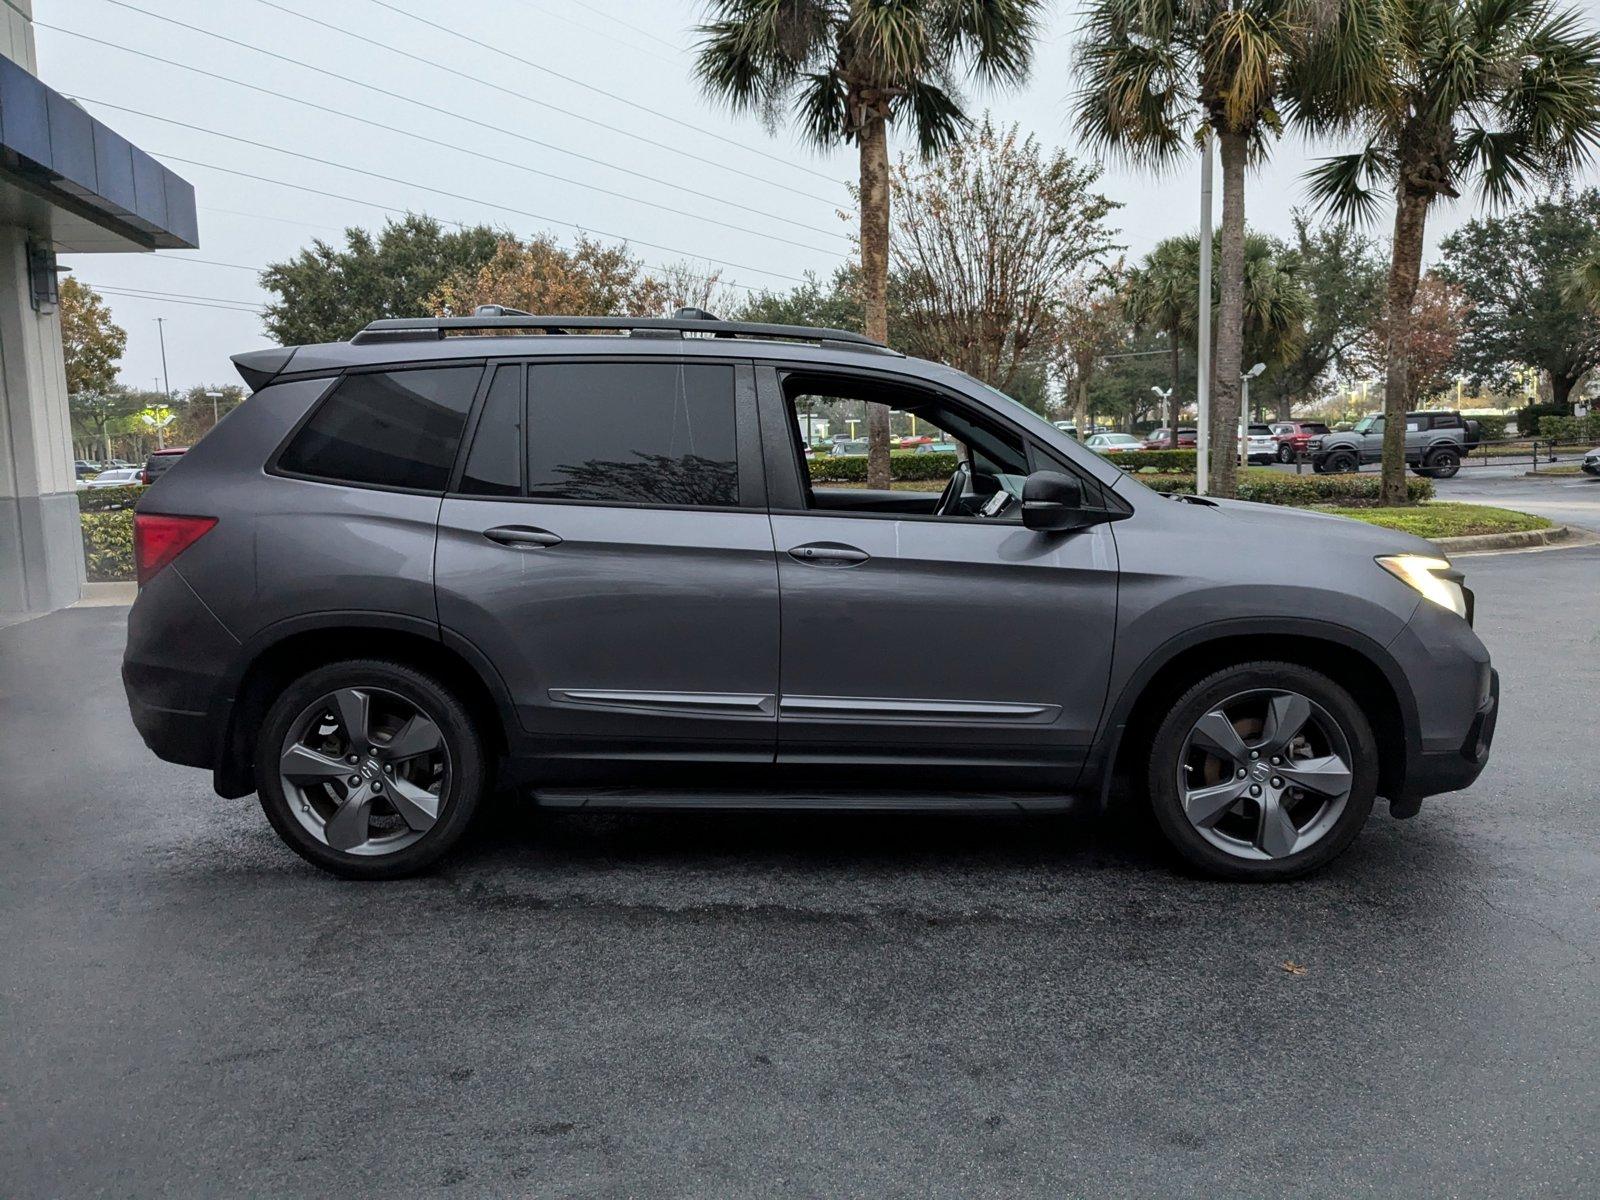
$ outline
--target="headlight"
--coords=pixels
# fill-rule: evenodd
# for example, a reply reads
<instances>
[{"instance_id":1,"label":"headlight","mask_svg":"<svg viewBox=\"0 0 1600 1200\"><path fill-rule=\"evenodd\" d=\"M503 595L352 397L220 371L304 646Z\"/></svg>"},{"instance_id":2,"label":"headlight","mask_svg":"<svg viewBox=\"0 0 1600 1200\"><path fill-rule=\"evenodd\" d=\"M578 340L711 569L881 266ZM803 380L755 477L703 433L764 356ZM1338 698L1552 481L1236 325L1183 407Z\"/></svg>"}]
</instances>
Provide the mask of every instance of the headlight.
<instances>
[{"instance_id":1,"label":"headlight","mask_svg":"<svg viewBox=\"0 0 1600 1200\"><path fill-rule=\"evenodd\" d=\"M1456 613L1464 619L1468 616L1466 598L1458 576L1454 576L1450 562L1445 559L1412 554L1377 557L1376 561L1380 566L1417 591L1425 598Z\"/></svg>"}]
</instances>

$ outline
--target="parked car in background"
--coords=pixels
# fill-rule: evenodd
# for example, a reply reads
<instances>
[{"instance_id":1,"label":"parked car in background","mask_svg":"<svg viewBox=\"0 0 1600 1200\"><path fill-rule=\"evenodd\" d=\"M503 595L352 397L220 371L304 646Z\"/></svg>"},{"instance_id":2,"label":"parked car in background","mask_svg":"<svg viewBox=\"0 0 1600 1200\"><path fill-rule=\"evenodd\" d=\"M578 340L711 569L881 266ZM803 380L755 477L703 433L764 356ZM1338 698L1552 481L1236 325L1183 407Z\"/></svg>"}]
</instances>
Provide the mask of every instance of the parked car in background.
<instances>
[{"instance_id":1,"label":"parked car in background","mask_svg":"<svg viewBox=\"0 0 1600 1200\"><path fill-rule=\"evenodd\" d=\"M1141 440L1131 435L1123 433L1095 433L1090 436L1085 444L1090 449L1102 454L1116 454L1128 452L1142 451L1145 447Z\"/></svg>"},{"instance_id":2,"label":"parked car in background","mask_svg":"<svg viewBox=\"0 0 1600 1200\"><path fill-rule=\"evenodd\" d=\"M131 466L102 471L95 479L85 481L84 487L91 489L98 489L136 485L142 482L143 469Z\"/></svg>"},{"instance_id":3,"label":"parked car in background","mask_svg":"<svg viewBox=\"0 0 1600 1200\"><path fill-rule=\"evenodd\" d=\"M1080 437L1078 428L1073 421L1056 421L1051 423L1060 431L1075 439Z\"/></svg>"},{"instance_id":4,"label":"parked car in background","mask_svg":"<svg viewBox=\"0 0 1600 1200\"><path fill-rule=\"evenodd\" d=\"M957 443L950 441L934 441L925 443L917 447L916 452L920 454L937 453L956 453L958 449Z\"/></svg>"},{"instance_id":5,"label":"parked car in background","mask_svg":"<svg viewBox=\"0 0 1600 1200\"><path fill-rule=\"evenodd\" d=\"M835 441L830 454L835 457L866 457L869 452L869 440L864 438Z\"/></svg>"},{"instance_id":6,"label":"parked car in background","mask_svg":"<svg viewBox=\"0 0 1600 1200\"><path fill-rule=\"evenodd\" d=\"M1332 433L1329 426L1324 422L1291 420L1282 422L1270 423L1269 428L1275 440L1277 461L1287 463L1293 462L1298 457L1304 457L1308 452L1311 439Z\"/></svg>"},{"instance_id":7,"label":"parked car in background","mask_svg":"<svg viewBox=\"0 0 1600 1200\"><path fill-rule=\"evenodd\" d=\"M1589 451L1584 458L1581 469L1587 474L1600 478L1600 448L1596 448Z\"/></svg>"},{"instance_id":8,"label":"parked car in background","mask_svg":"<svg viewBox=\"0 0 1600 1200\"><path fill-rule=\"evenodd\" d=\"M1171 430L1167 428L1157 428L1144 440L1144 448L1148 450L1171 449ZM1196 449L1198 444L1196 428L1178 428L1177 449Z\"/></svg>"},{"instance_id":9,"label":"parked car in background","mask_svg":"<svg viewBox=\"0 0 1600 1200\"><path fill-rule=\"evenodd\" d=\"M75 477L81 479L88 475L94 474L98 472L100 468L96 465L85 460L79 459L75 461Z\"/></svg>"},{"instance_id":10,"label":"parked car in background","mask_svg":"<svg viewBox=\"0 0 1600 1200\"><path fill-rule=\"evenodd\" d=\"M1448 411L1421 411L1406 414L1405 461L1417 475L1435 478L1450 478L1458 473L1462 457L1478 443L1478 423ZM1355 471L1363 464L1381 461L1386 419L1381 413L1361 417L1352 430L1312 438L1308 451L1315 471L1335 473Z\"/></svg>"},{"instance_id":11,"label":"parked car in background","mask_svg":"<svg viewBox=\"0 0 1600 1200\"><path fill-rule=\"evenodd\" d=\"M153 451L148 457L141 473L141 481L147 485L152 484L176 463L187 451L187 447L176 447Z\"/></svg>"},{"instance_id":12,"label":"parked car in background","mask_svg":"<svg viewBox=\"0 0 1600 1200\"><path fill-rule=\"evenodd\" d=\"M1248 463L1271 463L1277 456L1277 445L1271 430L1266 424L1249 424L1246 430L1246 455Z\"/></svg>"}]
</instances>

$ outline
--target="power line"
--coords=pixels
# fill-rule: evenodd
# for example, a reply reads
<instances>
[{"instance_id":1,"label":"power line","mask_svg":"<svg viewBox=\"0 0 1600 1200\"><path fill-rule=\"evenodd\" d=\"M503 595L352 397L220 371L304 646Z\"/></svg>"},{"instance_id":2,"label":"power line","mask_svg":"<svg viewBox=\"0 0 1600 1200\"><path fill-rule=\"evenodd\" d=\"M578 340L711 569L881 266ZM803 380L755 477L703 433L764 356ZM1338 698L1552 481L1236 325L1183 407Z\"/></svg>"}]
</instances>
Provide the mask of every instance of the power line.
<instances>
[{"instance_id":1,"label":"power line","mask_svg":"<svg viewBox=\"0 0 1600 1200\"><path fill-rule=\"evenodd\" d=\"M607 12L584 0L572 0L570 1L604 19L632 30L677 52L682 54L682 47L649 31L638 25L621 19Z\"/></svg>"},{"instance_id":2,"label":"power line","mask_svg":"<svg viewBox=\"0 0 1600 1200\"><path fill-rule=\"evenodd\" d=\"M414 210L394 206L255 174L162 152L150 152L156 157L168 161L219 172L262 183L270 184L401 215L410 215ZM764 289L730 280L718 280L718 284L758 293ZM443 223L459 229L468 228L468 223L440 218ZM650 269L661 271L665 269L661 264L644 264ZM779 278L792 279L796 282L805 282L794 277L778 275ZM371 174L352 168L346 168L361 174ZM487 207L502 207L488 203ZM737 266L737 264L718 264L728 266ZM776 274L771 272L759 272L766 274Z\"/></svg>"},{"instance_id":3,"label":"power line","mask_svg":"<svg viewBox=\"0 0 1600 1200\"><path fill-rule=\"evenodd\" d=\"M689 121L662 113L650 107L515 54L509 51L403 9L387 0L368 0L368 2L479 47L574 86L579 87L675 125L832 183L840 182L825 174L776 155L744 144L734 139L704 129ZM294 12L271 0L256 1L287 12Z\"/></svg>"},{"instance_id":4,"label":"power line","mask_svg":"<svg viewBox=\"0 0 1600 1200\"><path fill-rule=\"evenodd\" d=\"M681 65L679 59L671 58L659 52L619 38L615 35L578 21L563 13L552 11L535 3L535 0L518 0L524 5L544 18L557 20L594 35L608 38L628 46L638 52L675 66Z\"/></svg>"},{"instance_id":5,"label":"power line","mask_svg":"<svg viewBox=\"0 0 1600 1200\"><path fill-rule=\"evenodd\" d=\"M200 211L251 219L268 221L337 233L345 232L341 227L237 210L207 206L200 206Z\"/></svg>"},{"instance_id":6,"label":"power line","mask_svg":"<svg viewBox=\"0 0 1600 1200\"><path fill-rule=\"evenodd\" d=\"M228 268L256 273L261 272L265 268L186 256L179 256L175 254L164 254L154 252L151 257L161 261L192 263Z\"/></svg>"},{"instance_id":7,"label":"power line","mask_svg":"<svg viewBox=\"0 0 1600 1200\"><path fill-rule=\"evenodd\" d=\"M595 187L507 160L454 146L449 143L374 121L344 113L305 101L296 101L315 109L391 132L397 132L429 144L471 155L496 163L600 192L604 194L642 204L681 216L704 221L729 229L823 254L836 254L837 252L745 227L602 188ZM102 100L80 96L75 99L110 109L172 124L266 149L289 153L294 153L266 144L129 107ZM572 224L551 218L544 218L560 224ZM312 159L319 162L328 162L329 160ZM284 95L283 99L294 99ZM609 235L620 237L625 235Z\"/></svg>"},{"instance_id":8,"label":"power line","mask_svg":"<svg viewBox=\"0 0 1600 1200\"><path fill-rule=\"evenodd\" d=\"M34 25L162 64L376 128L410 137L425 143L679 215L823 253L838 253L714 218L598 186L421 134L408 129L362 117L344 110L315 103L307 99L72 30L37 21ZM430 111L506 135L661 186L845 241L846 235L672 183L586 155L580 154L462 114L300 62L273 54L271 56L391 98L401 99ZM232 44L250 47L222 37Z\"/></svg>"},{"instance_id":9,"label":"power line","mask_svg":"<svg viewBox=\"0 0 1600 1200\"><path fill-rule=\"evenodd\" d=\"M696 154L684 149L554 104L546 100L493 82L439 62L279 5L269 0L256 1L320 27L499 92L645 144L656 150L674 154L786 192L831 205L838 204L834 199L790 188L766 176L745 171L718 160ZM231 42L235 41L201 28L143 10L125 0L103 1ZM261 50L265 55L290 61L277 53ZM248 43L233 43L249 48Z\"/></svg>"},{"instance_id":10,"label":"power line","mask_svg":"<svg viewBox=\"0 0 1600 1200\"><path fill-rule=\"evenodd\" d=\"M94 284L83 280L86 286L99 293L129 299L145 300L155 303L177 303L260 316L265 309L264 305L222 298L194 297L184 293L157 292L144 289L134 289Z\"/></svg>"},{"instance_id":11,"label":"power line","mask_svg":"<svg viewBox=\"0 0 1600 1200\"><path fill-rule=\"evenodd\" d=\"M471 196L309 155L170 118L161 117L86 97L71 97L88 104L131 113L151 119L317 164L432 193L461 201L512 213L545 223L564 226L584 233L588 232L690 258L703 260L799 283L805 280L778 272L725 260L714 259L694 252L595 228Z\"/></svg>"}]
</instances>

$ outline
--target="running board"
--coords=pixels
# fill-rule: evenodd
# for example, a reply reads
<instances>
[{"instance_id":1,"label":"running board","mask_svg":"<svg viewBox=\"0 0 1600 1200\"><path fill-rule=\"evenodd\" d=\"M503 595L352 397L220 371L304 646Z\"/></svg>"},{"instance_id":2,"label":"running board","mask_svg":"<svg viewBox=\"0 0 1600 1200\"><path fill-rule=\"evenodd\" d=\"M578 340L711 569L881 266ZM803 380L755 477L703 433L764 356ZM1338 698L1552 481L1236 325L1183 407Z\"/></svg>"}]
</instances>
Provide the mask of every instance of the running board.
<instances>
[{"instance_id":1,"label":"running board","mask_svg":"<svg viewBox=\"0 0 1600 1200\"><path fill-rule=\"evenodd\" d=\"M851 792L826 790L770 791L698 789L587 788L539 788L531 793L540 807L556 809L625 810L809 810L880 812L1047 813L1071 811L1075 802L1072 796L1044 793Z\"/></svg>"}]
</instances>

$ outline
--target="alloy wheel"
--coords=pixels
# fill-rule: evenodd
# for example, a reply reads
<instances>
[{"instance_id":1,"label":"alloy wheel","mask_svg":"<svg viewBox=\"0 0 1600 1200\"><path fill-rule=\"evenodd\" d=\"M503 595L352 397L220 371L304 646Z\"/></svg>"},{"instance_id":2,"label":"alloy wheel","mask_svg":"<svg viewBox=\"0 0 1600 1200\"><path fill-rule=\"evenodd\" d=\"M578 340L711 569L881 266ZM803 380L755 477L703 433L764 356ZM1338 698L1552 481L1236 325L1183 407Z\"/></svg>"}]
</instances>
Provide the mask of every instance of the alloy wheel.
<instances>
[{"instance_id":1,"label":"alloy wheel","mask_svg":"<svg viewBox=\"0 0 1600 1200\"><path fill-rule=\"evenodd\" d=\"M437 721L416 703L390 690L370 687L346 687L327 694L306 707L289 727L279 758L280 782L292 813L309 834L332 849L354 855L377 856L396 853L418 842L437 822L450 796L451 758Z\"/></svg>"},{"instance_id":2,"label":"alloy wheel","mask_svg":"<svg viewBox=\"0 0 1600 1200\"><path fill-rule=\"evenodd\" d=\"M1204 840L1233 857L1254 860L1276 860L1304 851L1328 835L1347 805L1354 781L1351 752L1344 732L1324 708L1300 693L1281 689L1257 689L1236 694L1209 709L1192 726L1182 745L1178 767L1178 790L1184 815Z\"/></svg>"}]
</instances>

